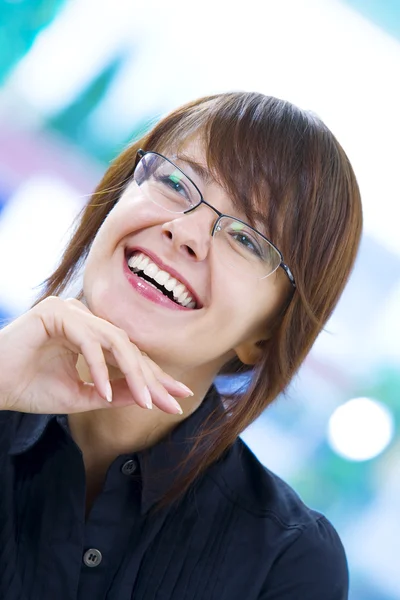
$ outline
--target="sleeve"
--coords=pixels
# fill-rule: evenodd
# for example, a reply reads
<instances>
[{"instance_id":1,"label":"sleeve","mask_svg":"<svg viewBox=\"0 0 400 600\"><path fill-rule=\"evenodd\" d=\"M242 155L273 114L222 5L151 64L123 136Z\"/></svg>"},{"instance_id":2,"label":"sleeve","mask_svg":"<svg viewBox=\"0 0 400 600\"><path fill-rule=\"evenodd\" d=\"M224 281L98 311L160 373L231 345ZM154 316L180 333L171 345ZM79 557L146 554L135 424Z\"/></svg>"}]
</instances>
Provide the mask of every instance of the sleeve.
<instances>
[{"instance_id":1,"label":"sleeve","mask_svg":"<svg viewBox=\"0 0 400 600\"><path fill-rule=\"evenodd\" d=\"M313 524L303 530L292 544L276 561L271 569L258 600L331 600L348 600L349 577L348 568L345 552L341 541L336 531L330 522L323 515Z\"/></svg>"}]
</instances>

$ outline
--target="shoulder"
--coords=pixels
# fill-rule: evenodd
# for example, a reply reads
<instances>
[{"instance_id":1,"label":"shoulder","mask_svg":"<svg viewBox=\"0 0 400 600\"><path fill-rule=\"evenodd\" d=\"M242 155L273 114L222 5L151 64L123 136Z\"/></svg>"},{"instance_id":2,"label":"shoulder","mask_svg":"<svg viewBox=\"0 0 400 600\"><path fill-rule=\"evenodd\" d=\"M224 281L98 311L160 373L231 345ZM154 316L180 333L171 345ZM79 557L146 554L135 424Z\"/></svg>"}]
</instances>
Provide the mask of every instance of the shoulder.
<instances>
[{"instance_id":1,"label":"shoulder","mask_svg":"<svg viewBox=\"0 0 400 600\"><path fill-rule=\"evenodd\" d=\"M243 523L243 530L265 553L265 593L259 597L265 600L278 597L291 599L300 597L306 600L318 600L322 597L326 600L343 600L347 599L348 581L348 567L345 553L340 537L331 522L321 513L307 506L292 487L277 475L261 464L257 458L245 443L239 438L220 465L213 479L227 500L235 506L236 524ZM268 562L267 557L271 552L272 547L273 560Z\"/></svg>"},{"instance_id":2,"label":"shoulder","mask_svg":"<svg viewBox=\"0 0 400 600\"><path fill-rule=\"evenodd\" d=\"M288 600L300 598L304 600L347 600L349 587L349 576L347 560L342 543L335 529L325 516L322 515L306 527L302 528L292 542L276 560L273 566L266 575L259 600L271 600L277 598Z\"/></svg>"},{"instance_id":3,"label":"shoulder","mask_svg":"<svg viewBox=\"0 0 400 600\"><path fill-rule=\"evenodd\" d=\"M238 438L224 459L218 466L218 483L225 496L239 507L257 517L272 517L284 527L295 527L301 529L310 525L323 515L305 505L294 489L285 481L262 464L242 439Z\"/></svg>"}]
</instances>

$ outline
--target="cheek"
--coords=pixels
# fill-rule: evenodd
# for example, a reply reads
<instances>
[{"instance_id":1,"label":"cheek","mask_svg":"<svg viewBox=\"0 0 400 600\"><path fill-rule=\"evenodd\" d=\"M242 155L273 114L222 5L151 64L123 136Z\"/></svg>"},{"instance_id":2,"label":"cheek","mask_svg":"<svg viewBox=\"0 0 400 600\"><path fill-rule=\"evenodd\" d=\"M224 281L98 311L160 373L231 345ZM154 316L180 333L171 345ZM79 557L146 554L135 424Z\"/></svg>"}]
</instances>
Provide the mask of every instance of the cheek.
<instances>
[{"instance_id":1,"label":"cheek","mask_svg":"<svg viewBox=\"0 0 400 600\"><path fill-rule=\"evenodd\" d=\"M235 341L242 338L249 330L253 325L257 316L257 311L256 307L260 305L260 299L252 297L252 293L246 283L237 278L234 273L227 276L227 271L225 270L223 275L217 276L213 285L211 295L212 300L211 305L214 315L214 319L217 323L217 329L225 339L228 338Z\"/></svg>"},{"instance_id":2,"label":"cheek","mask_svg":"<svg viewBox=\"0 0 400 600\"><path fill-rule=\"evenodd\" d=\"M214 300L218 303L218 323L221 331L229 332L228 336L242 340L249 336L263 333L279 310L282 303L281 286L272 285L272 282L253 282L237 277L233 274L229 279L218 278L218 297L213 293Z\"/></svg>"},{"instance_id":3,"label":"cheek","mask_svg":"<svg viewBox=\"0 0 400 600\"><path fill-rule=\"evenodd\" d=\"M91 253L86 262L83 275L83 291L89 309L95 314L99 316L99 309L103 304L107 286L106 283L106 278L98 276L99 264L99 260L97 259L95 249L93 249L93 253Z\"/></svg>"},{"instance_id":4,"label":"cheek","mask_svg":"<svg viewBox=\"0 0 400 600\"><path fill-rule=\"evenodd\" d=\"M134 234L155 226L162 224L170 218L168 213L155 204L144 198L139 189L134 188L135 193L132 192L122 196L105 221L104 225L107 225L107 235L118 242L130 235Z\"/></svg>"},{"instance_id":5,"label":"cheek","mask_svg":"<svg viewBox=\"0 0 400 600\"><path fill-rule=\"evenodd\" d=\"M107 233L106 221L99 230L92 244L85 263L83 280L84 282L84 287L91 285L96 281L96 273L100 273L106 263L107 253L108 252L107 241L109 237Z\"/></svg>"},{"instance_id":6,"label":"cheek","mask_svg":"<svg viewBox=\"0 0 400 600\"><path fill-rule=\"evenodd\" d=\"M151 204L144 202L142 198L127 194L126 198L124 194L110 212L99 229L95 237L88 255L87 263L90 265L95 262L98 268L101 266L102 261L109 258L117 246L128 236L153 225L157 219Z\"/></svg>"},{"instance_id":7,"label":"cheek","mask_svg":"<svg viewBox=\"0 0 400 600\"><path fill-rule=\"evenodd\" d=\"M88 303L88 307L97 315L101 306L107 295L108 285L112 273L110 270L113 266L111 260L116 244L113 212L111 212L98 231L92 244L85 263L83 275L83 288L85 297Z\"/></svg>"}]
</instances>

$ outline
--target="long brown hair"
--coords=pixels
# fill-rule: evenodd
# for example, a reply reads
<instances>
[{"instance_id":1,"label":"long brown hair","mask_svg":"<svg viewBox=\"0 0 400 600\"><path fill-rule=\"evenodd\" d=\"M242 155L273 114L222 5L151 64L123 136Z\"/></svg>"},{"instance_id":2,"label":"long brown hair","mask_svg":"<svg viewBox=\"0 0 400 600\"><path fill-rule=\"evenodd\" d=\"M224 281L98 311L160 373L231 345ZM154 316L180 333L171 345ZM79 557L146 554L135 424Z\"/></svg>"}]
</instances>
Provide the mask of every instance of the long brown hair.
<instances>
[{"instance_id":1,"label":"long brown hair","mask_svg":"<svg viewBox=\"0 0 400 600\"><path fill-rule=\"evenodd\" d=\"M203 141L209 168L229 193L234 203L244 208L250 220L256 208L265 214L268 236L281 250L295 277L296 287L270 338L262 348L262 356L254 367L250 387L243 395L230 397L228 417L210 415L201 432L194 441L190 454L177 468L190 466L182 477L177 476L167 495L156 506L160 508L181 497L202 473L225 453L244 429L257 418L288 384L300 366L337 303L353 267L361 236L362 212L359 191L355 176L346 154L328 128L314 114L302 110L285 101L257 93L235 92L206 97L185 105L165 117L144 137L127 148L110 166L81 215L76 229L57 269L45 282L43 292L37 302L50 295L60 294L74 278L84 262L96 233L132 177L137 158L138 148L163 152L179 148L192 136L199 135ZM226 366L225 371L233 372L245 367L237 361Z\"/></svg>"}]
</instances>

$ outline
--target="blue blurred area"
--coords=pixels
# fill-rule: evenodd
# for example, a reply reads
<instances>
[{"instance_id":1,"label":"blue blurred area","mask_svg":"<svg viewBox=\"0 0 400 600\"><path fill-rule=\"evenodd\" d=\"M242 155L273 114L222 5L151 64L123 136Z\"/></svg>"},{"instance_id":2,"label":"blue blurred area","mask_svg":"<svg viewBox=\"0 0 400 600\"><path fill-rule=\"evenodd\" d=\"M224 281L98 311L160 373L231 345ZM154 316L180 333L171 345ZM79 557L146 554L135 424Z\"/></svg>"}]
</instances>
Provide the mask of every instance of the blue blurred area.
<instances>
[{"instance_id":1,"label":"blue blurred area","mask_svg":"<svg viewBox=\"0 0 400 600\"><path fill-rule=\"evenodd\" d=\"M347 4L358 11L388 33L400 39L400 2L396 0L346 0Z\"/></svg>"}]
</instances>

